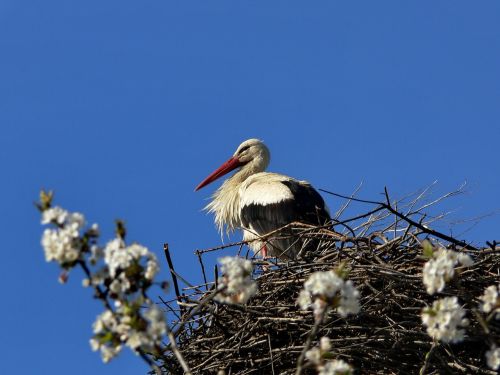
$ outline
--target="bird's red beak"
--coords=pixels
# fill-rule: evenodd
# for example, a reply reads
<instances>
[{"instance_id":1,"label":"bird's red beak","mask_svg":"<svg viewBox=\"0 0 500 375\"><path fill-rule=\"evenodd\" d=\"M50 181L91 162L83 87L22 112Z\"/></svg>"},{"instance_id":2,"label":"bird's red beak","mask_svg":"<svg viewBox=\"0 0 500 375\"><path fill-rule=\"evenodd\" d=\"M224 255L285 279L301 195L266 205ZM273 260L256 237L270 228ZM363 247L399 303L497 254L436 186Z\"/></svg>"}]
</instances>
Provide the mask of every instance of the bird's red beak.
<instances>
[{"instance_id":1,"label":"bird's red beak","mask_svg":"<svg viewBox=\"0 0 500 375\"><path fill-rule=\"evenodd\" d=\"M243 164L240 161L237 157L232 157L224 163L217 169L201 182L195 189L195 192L207 185L228 173Z\"/></svg>"}]
</instances>

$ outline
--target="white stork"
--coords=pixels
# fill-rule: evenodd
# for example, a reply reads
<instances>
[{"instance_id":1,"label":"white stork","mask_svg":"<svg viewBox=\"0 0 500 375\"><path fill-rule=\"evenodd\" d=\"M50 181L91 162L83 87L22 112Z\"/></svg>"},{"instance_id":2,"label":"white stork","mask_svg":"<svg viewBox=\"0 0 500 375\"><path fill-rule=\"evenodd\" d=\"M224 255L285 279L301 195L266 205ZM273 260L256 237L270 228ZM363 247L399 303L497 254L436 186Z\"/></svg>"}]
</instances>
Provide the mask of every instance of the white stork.
<instances>
[{"instance_id":1,"label":"white stork","mask_svg":"<svg viewBox=\"0 0 500 375\"><path fill-rule=\"evenodd\" d=\"M302 246L302 242L279 233L279 238L269 238L265 241L259 241L260 237L276 230L292 222L298 222L315 225L323 225L331 220L328 209L319 193L307 181L300 181L288 176L275 173L264 172L270 161L270 151L259 139L249 139L242 143L237 149L233 156L206 178L196 187L195 192L238 167L239 171L225 181L215 192L212 201L204 208L215 215L215 223L222 235L225 226L227 234L237 228L241 228L244 233L243 238L254 252L259 253L264 257L271 256L282 258L294 258Z\"/></svg>"}]
</instances>

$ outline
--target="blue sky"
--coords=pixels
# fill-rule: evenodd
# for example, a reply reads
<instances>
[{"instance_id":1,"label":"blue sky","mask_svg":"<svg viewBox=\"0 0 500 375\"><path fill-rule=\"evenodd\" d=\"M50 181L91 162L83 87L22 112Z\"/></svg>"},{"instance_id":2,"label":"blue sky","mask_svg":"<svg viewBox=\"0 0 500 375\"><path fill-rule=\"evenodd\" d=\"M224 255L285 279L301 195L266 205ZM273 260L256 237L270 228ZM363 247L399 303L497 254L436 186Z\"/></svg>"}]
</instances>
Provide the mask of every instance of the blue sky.
<instances>
[{"instance_id":1,"label":"blue sky","mask_svg":"<svg viewBox=\"0 0 500 375\"><path fill-rule=\"evenodd\" d=\"M363 180L360 197L377 200L386 185L394 196L401 196L439 180L436 193L452 190L467 179L469 193L444 204L460 220L491 213L463 236L478 243L498 238L500 176L498 151L500 108L500 5L499 1L407 2L396 1L318 2L282 1L83 1L0 1L0 165L3 173L1 229L2 235L2 329L0 373L58 374L145 373L144 363L128 352L109 365L103 365L98 355L90 351L91 324L101 308L80 285L81 274L74 273L65 287L57 284L57 266L45 263L40 244L40 220L32 204L42 187L56 190L56 204L84 213L90 222L99 222L109 238L115 217L126 220L130 239L145 244L162 258L162 242L169 242L178 271L194 281L200 276L193 250L221 244L211 218L200 211L216 184L194 194L193 188L232 153L240 142L254 136L265 140L272 152L271 170L311 181L317 187L348 194ZM333 197L325 197L333 211L343 202ZM167 277L163 262L162 277Z\"/></svg>"}]
</instances>

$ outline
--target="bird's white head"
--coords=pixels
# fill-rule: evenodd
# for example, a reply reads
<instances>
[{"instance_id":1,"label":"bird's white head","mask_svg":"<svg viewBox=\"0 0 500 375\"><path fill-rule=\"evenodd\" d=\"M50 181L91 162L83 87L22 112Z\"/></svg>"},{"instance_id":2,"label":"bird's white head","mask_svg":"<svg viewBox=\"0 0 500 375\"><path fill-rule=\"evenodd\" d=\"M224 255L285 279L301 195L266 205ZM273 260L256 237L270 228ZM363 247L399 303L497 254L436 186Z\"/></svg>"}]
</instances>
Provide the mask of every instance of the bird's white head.
<instances>
[{"instance_id":1,"label":"bird's white head","mask_svg":"<svg viewBox=\"0 0 500 375\"><path fill-rule=\"evenodd\" d=\"M241 166L241 172L247 175L263 171L267 168L270 160L270 154L269 150L261 140L257 139L249 139L240 144L233 156L219 167L196 187L195 191L196 191L207 185L237 168Z\"/></svg>"},{"instance_id":2,"label":"bird's white head","mask_svg":"<svg viewBox=\"0 0 500 375\"><path fill-rule=\"evenodd\" d=\"M270 159L270 154L269 150L265 144L261 140L257 139L250 139L245 141L238 147L236 151L233 155L233 158L237 158L242 165L247 165L245 164L251 163L259 167L263 170L268 166Z\"/></svg>"}]
</instances>

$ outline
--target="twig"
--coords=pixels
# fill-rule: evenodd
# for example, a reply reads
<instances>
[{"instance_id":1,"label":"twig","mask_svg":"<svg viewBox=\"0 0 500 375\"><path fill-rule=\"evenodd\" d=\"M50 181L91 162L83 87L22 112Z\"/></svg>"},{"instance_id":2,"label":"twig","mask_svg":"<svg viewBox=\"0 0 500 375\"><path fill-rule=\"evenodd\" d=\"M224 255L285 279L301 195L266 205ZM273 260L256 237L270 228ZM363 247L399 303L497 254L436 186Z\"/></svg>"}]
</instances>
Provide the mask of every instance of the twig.
<instances>
[{"instance_id":1,"label":"twig","mask_svg":"<svg viewBox=\"0 0 500 375\"><path fill-rule=\"evenodd\" d=\"M352 201L350 198L348 201L344 203L342 207L338 210L335 216L334 220L337 220L342 214L349 206ZM353 197L358 193L361 188L363 184L362 180L359 185L355 188L354 192L351 194L351 198Z\"/></svg>"},{"instance_id":2,"label":"twig","mask_svg":"<svg viewBox=\"0 0 500 375\"><path fill-rule=\"evenodd\" d=\"M200 264L201 269L203 278L205 285L205 289L208 290L208 284L205 272L205 269L201 253L198 250L194 253L196 253L198 260Z\"/></svg>"},{"instance_id":3,"label":"twig","mask_svg":"<svg viewBox=\"0 0 500 375\"><path fill-rule=\"evenodd\" d=\"M177 278L177 275L174 269L170 254L169 249L168 243L164 243L164 251L171 275L173 281L175 293L178 301L181 301L181 295L179 289Z\"/></svg>"},{"instance_id":4,"label":"twig","mask_svg":"<svg viewBox=\"0 0 500 375\"><path fill-rule=\"evenodd\" d=\"M170 330L168 330L168 336L170 340L170 344L172 351L176 357L184 371L185 375L192 375L192 373L189 367L185 361L177 345L176 340L174 336Z\"/></svg>"},{"instance_id":5,"label":"twig","mask_svg":"<svg viewBox=\"0 0 500 375\"><path fill-rule=\"evenodd\" d=\"M426 354L424 363L419 372L419 375L425 375L425 373L427 370L428 366L429 366L432 355L437 346L435 342L433 342L432 346Z\"/></svg>"},{"instance_id":6,"label":"twig","mask_svg":"<svg viewBox=\"0 0 500 375\"><path fill-rule=\"evenodd\" d=\"M274 360L272 350L272 348L270 334L268 333L267 335L268 339L269 349L271 361L271 366L273 375L275 374L274 365Z\"/></svg>"},{"instance_id":7,"label":"twig","mask_svg":"<svg viewBox=\"0 0 500 375\"><path fill-rule=\"evenodd\" d=\"M390 204L387 189L384 189L386 199L388 203L365 200L349 197L339 194L320 189L323 192L347 199L351 199L359 202L379 205L382 208L386 209L398 217L424 232L434 236L445 240L456 245L463 247L467 249L478 250L477 248L463 241L458 240L452 237L436 231L432 229L426 227L395 210Z\"/></svg>"},{"instance_id":8,"label":"twig","mask_svg":"<svg viewBox=\"0 0 500 375\"><path fill-rule=\"evenodd\" d=\"M297 366L295 374L300 375L302 372L303 368L303 364L305 357L306 353L309 349L312 341L316 336L320 326L323 320L326 309L325 308L322 312L320 317L316 319L314 325L309 334L304 345L304 347L297 361Z\"/></svg>"}]
</instances>

